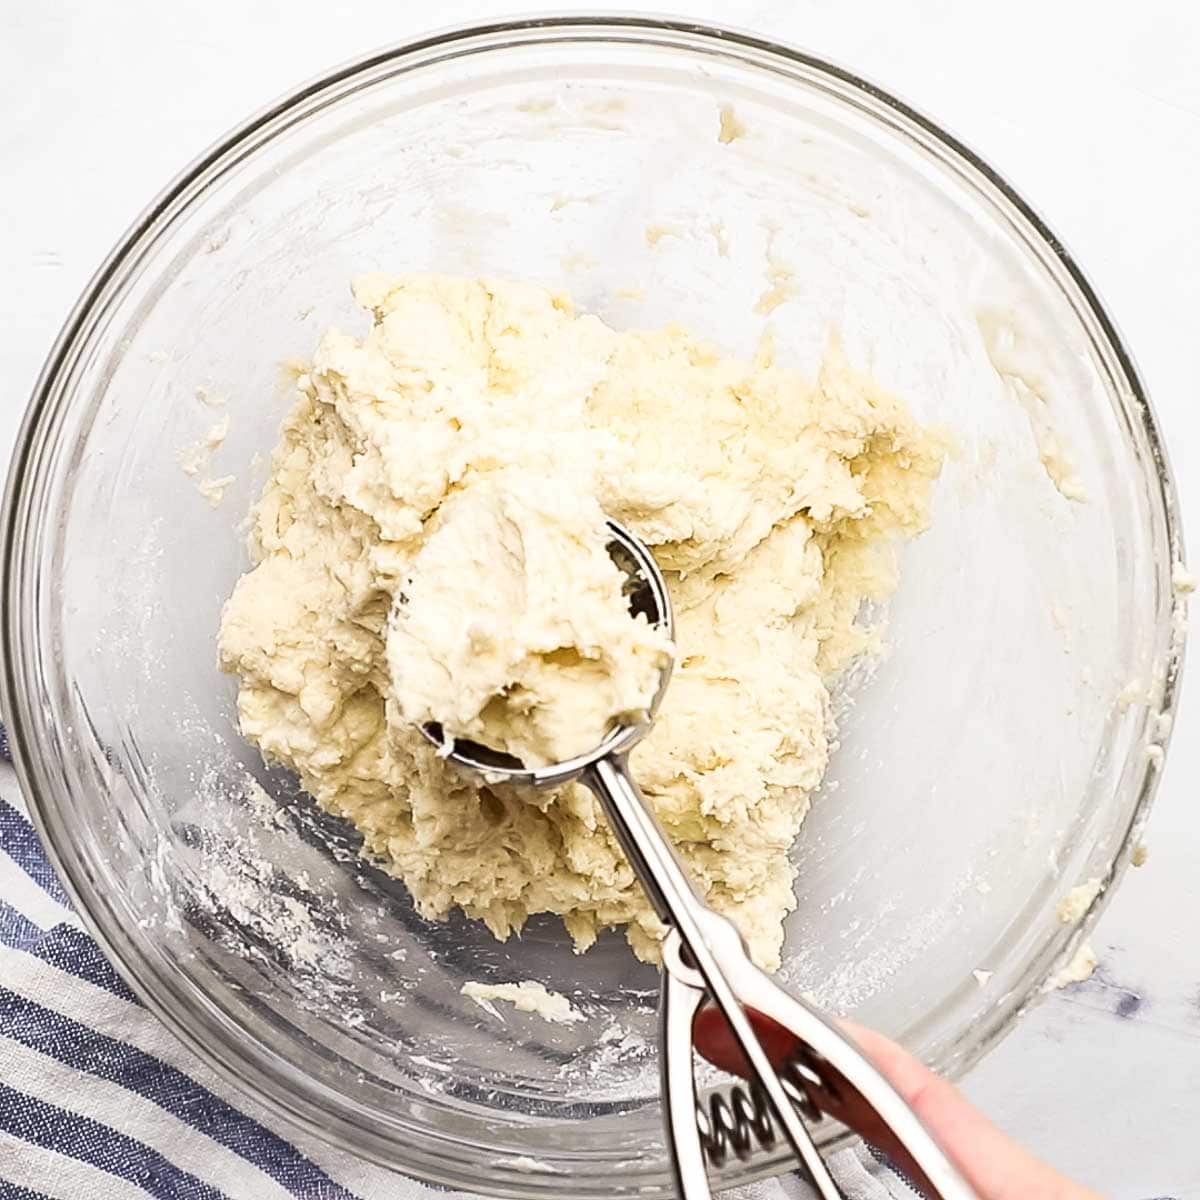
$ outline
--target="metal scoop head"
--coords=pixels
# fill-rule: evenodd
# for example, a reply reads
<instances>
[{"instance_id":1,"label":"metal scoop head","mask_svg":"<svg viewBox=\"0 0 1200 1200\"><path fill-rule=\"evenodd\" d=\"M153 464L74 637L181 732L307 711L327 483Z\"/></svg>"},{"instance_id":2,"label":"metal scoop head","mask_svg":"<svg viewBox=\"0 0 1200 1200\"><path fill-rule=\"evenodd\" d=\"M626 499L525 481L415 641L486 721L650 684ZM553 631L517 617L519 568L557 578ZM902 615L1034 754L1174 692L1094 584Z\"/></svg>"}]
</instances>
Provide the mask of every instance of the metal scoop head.
<instances>
[{"instance_id":1,"label":"metal scoop head","mask_svg":"<svg viewBox=\"0 0 1200 1200\"><path fill-rule=\"evenodd\" d=\"M514 756L471 740L455 738L448 743L441 725L432 722L420 726L421 732L447 760L462 768L480 773L490 782L503 782L540 787L555 787L575 779L601 758L626 753L645 735L666 691L673 663L669 661L662 670L658 687L644 719L635 723L616 723L593 749L559 763L531 768ZM607 547L609 555L626 576L625 592L631 614L644 616L650 624L674 639L674 620L665 580L652 554L642 541L616 521L608 520L610 538Z\"/></svg>"}]
</instances>

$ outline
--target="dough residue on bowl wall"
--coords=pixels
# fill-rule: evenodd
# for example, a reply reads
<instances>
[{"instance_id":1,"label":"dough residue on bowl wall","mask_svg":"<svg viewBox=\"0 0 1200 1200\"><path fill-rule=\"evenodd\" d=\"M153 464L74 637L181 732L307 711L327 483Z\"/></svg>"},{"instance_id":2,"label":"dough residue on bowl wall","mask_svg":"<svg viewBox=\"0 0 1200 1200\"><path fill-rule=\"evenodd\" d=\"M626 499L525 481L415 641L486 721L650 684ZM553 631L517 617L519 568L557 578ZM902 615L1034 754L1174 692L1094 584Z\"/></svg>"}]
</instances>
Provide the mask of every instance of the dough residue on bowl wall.
<instances>
[{"instance_id":1,"label":"dough residue on bowl wall","mask_svg":"<svg viewBox=\"0 0 1200 1200\"><path fill-rule=\"evenodd\" d=\"M1054 419L1053 388L1046 376L1043 364L1046 356L1035 347L1014 316L999 309L984 309L976 314L976 323L991 363L1027 416L1040 461L1048 479L1064 499L1078 503L1087 502L1087 488L1078 473L1073 455L1056 426Z\"/></svg>"},{"instance_id":2,"label":"dough residue on bowl wall","mask_svg":"<svg viewBox=\"0 0 1200 1200\"><path fill-rule=\"evenodd\" d=\"M494 1017L500 1016L491 1001L505 1001L513 1004L517 1011L535 1014L552 1023L572 1023L585 1020L584 1014L575 1009L567 998L559 993L551 991L539 982L530 980L517 983L487 984L476 981L468 981L461 986L461 994L474 1000Z\"/></svg>"},{"instance_id":3,"label":"dough residue on bowl wall","mask_svg":"<svg viewBox=\"0 0 1200 1200\"><path fill-rule=\"evenodd\" d=\"M253 568L239 581L225 609L220 635L221 664L239 677L240 730L271 760L291 768L322 806L359 826L368 855L406 883L424 916L441 919L457 906L505 938L535 912L557 913L581 951L606 927L624 926L637 954L655 959L661 928L590 792L576 784L549 793L476 784L447 765L405 716L405 686L388 654L410 593L428 586L454 607L452 620L506 665L487 686L509 678L509 667L567 646L565 661L594 663L603 653L575 630L549 629L523 563L525 537L496 501L506 480L534 490L561 488L627 526L651 547L667 578L676 614L676 669L656 726L634 753L634 769L706 900L739 924L758 963L778 966L784 916L794 905L789 850L828 760L831 730L828 682L873 640L858 618L863 603L884 599L895 586L895 545L922 530L943 451L900 401L850 365L835 343L815 381L773 362L768 341L753 362L728 358L679 327L618 333L593 316L576 316L567 297L527 285L434 276L369 277L356 283L356 297L373 318L365 337L327 331L297 388L252 525ZM420 560L459 507L478 505L501 536L477 539L450 579L418 580ZM497 570L510 588L511 622L475 621ZM547 698L518 683L518 673L495 699L533 708ZM558 611L570 613L571 563L564 563Z\"/></svg>"},{"instance_id":4,"label":"dough residue on bowl wall","mask_svg":"<svg viewBox=\"0 0 1200 1200\"><path fill-rule=\"evenodd\" d=\"M199 494L215 509L219 506L228 487L235 482L235 476L231 474L214 477L207 474L213 457L223 444L229 432L230 418L226 415L209 427L201 438L183 448L178 455L180 469L192 480ZM224 402L210 398L210 393L199 387L196 391L197 400L211 407Z\"/></svg>"},{"instance_id":5,"label":"dough residue on bowl wall","mask_svg":"<svg viewBox=\"0 0 1200 1200\"><path fill-rule=\"evenodd\" d=\"M1076 983L1084 982L1091 978L1098 964L1098 958L1090 943L1084 942L1079 945L1070 959L1047 979L1042 991L1047 992L1061 989Z\"/></svg>"},{"instance_id":6,"label":"dough residue on bowl wall","mask_svg":"<svg viewBox=\"0 0 1200 1200\"><path fill-rule=\"evenodd\" d=\"M1058 901L1056 908L1057 918L1064 924L1073 924L1082 919L1101 890L1102 880L1098 877L1093 877L1074 887Z\"/></svg>"}]
</instances>

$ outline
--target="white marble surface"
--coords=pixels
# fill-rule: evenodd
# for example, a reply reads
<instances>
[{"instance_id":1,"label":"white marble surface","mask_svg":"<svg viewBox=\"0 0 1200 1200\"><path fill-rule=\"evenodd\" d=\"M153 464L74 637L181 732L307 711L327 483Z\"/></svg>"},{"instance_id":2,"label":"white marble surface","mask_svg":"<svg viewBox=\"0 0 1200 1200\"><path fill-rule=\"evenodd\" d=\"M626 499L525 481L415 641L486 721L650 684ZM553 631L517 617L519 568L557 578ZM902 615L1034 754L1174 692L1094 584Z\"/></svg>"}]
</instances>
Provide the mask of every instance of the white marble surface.
<instances>
[{"instance_id":1,"label":"white marble surface","mask_svg":"<svg viewBox=\"0 0 1200 1200\"><path fill-rule=\"evenodd\" d=\"M756 3L677 2L675 13L734 24L786 40L853 67L946 123L1009 177L1070 245L1093 278L1140 360L1171 449L1185 513L1200 512L1200 430L1196 358L1200 287L1200 7L1177 0L1142 0L1137 5L1019 0L988 6L941 0L766 0ZM331 63L446 23L508 14L508 6L471 0L416 6L386 1L180 0L97 5L88 0L6 6L0 57L0 461L6 461L29 390L49 341L91 271L139 208L193 154L251 110ZM1032 1148L1113 1198L1200 1195L1195 1123L1200 1113L1200 842L1200 691L1186 692L1160 796L1148 831L1149 863L1129 876L1095 932L1101 966L1092 982L1050 998L969 1077L968 1093ZM1200 545L1193 531L1190 558L1200 563Z\"/></svg>"}]
</instances>

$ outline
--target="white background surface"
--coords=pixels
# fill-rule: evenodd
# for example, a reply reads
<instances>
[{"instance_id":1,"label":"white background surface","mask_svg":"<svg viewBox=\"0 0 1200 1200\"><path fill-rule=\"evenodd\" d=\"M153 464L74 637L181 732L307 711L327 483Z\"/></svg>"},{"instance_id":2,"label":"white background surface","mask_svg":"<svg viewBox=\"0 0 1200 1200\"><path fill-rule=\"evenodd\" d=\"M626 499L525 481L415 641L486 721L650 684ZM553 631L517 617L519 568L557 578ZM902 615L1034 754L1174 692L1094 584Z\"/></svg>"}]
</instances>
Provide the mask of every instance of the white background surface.
<instances>
[{"instance_id":1,"label":"white background surface","mask_svg":"<svg viewBox=\"0 0 1200 1200\"><path fill-rule=\"evenodd\" d=\"M678 1L673 13L741 26L839 61L903 97L957 133L1011 180L1047 219L1087 269L1140 361L1173 458L1185 515L1193 516L1189 559L1200 563L1200 422L1196 381L1200 304L1200 7L1185 0L1143 0L1134 6L1018 0L986 5L945 0L767 0L746 4ZM155 0L51 0L4 7L0 62L0 476L42 357L70 305L101 258L144 203L198 151L251 111L332 63L448 23L513 14L506 5L454 0L423 6L397 2ZM968 1079L968 1094L1032 1148L1110 1197L1200 1196L1200 805L1200 686L1187 687L1157 806L1148 830L1149 865L1129 875L1093 938L1102 963L1094 980L1043 1003ZM559 2L558 10L584 11L588 6Z\"/></svg>"}]
</instances>

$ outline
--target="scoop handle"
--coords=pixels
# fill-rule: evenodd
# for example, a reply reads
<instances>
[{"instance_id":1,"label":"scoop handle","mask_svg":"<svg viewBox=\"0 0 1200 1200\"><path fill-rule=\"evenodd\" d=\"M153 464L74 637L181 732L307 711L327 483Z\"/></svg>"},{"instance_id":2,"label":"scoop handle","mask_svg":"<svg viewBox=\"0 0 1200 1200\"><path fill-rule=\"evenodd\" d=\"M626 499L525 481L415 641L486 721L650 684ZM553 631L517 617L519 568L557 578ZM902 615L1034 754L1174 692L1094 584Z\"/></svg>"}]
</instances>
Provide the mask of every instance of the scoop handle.
<instances>
[{"instance_id":1,"label":"scoop handle","mask_svg":"<svg viewBox=\"0 0 1200 1200\"><path fill-rule=\"evenodd\" d=\"M580 777L597 795L615 834L660 918L670 925L679 943L681 968L696 972L708 994L721 1010L753 1076L769 1104L772 1114L823 1200L842 1200L840 1191L756 1035L725 967L732 967L734 977L751 964L737 929L726 919L706 907L696 895L679 858L629 771L626 755L606 755L589 766ZM695 1198L708 1196L707 1183L704 1190L691 1193ZM694 1084L687 1089L694 1112ZM669 1112L673 1102L670 1093L666 1098Z\"/></svg>"},{"instance_id":2,"label":"scoop handle","mask_svg":"<svg viewBox=\"0 0 1200 1200\"><path fill-rule=\"evenodd\" d=\"M580 778L598 798L611 828L660 920L669 925L690 927L699 932L696 922L706 909L695 892L681 860L629 770L626 755L608 755L593 763Z\"/></svg>"},{"instance_id":3,"label":"scoop handle","mask_svg":"<svg viewBox=\"0 0 1200 1200\"><path fill-rule=\"evenodd\" d=\"M789 994L757 966L748 962L736 976L738 997L743 1004L792 1036L821 1080L821 1089L839 1098L839 1106L847 1121L870 1135L870 1130L884 1130L904 1152L920 1176L916 1181L931 1200L979 1200L975 1192L905 1100L866 1055L844 1033L807 1001Z\"/></svg>"},{"instance_id":4,"label":"scoop handle","mask_svg":"<svg viewBox=\"0 0 1200 1200\"><path fill-rule=\"evenodd\" d=\"M728 919L708 908L695 893L683 864L630 773L626 754L600 757L583 772L580 779L597 795L611 827L660 918L671 928L664 943L660 1024L665 1119L679 1191L686 1200L706 1200L711 1195L697 1128L693 1051L695 1015L706 995L720 1008L745 1072L758 1085L775 1119L823 1200L842 1200L842 1193L831 1176L749 1015L759 1013L794 1038L831 1092L849 1092L849 1099L904 1147L933 1200L978 1200L977 1196L909 1106L874 1065L848 1038L810 1004L787 993L751 960L739 932Z\"/></svg>"}]
</instances>

